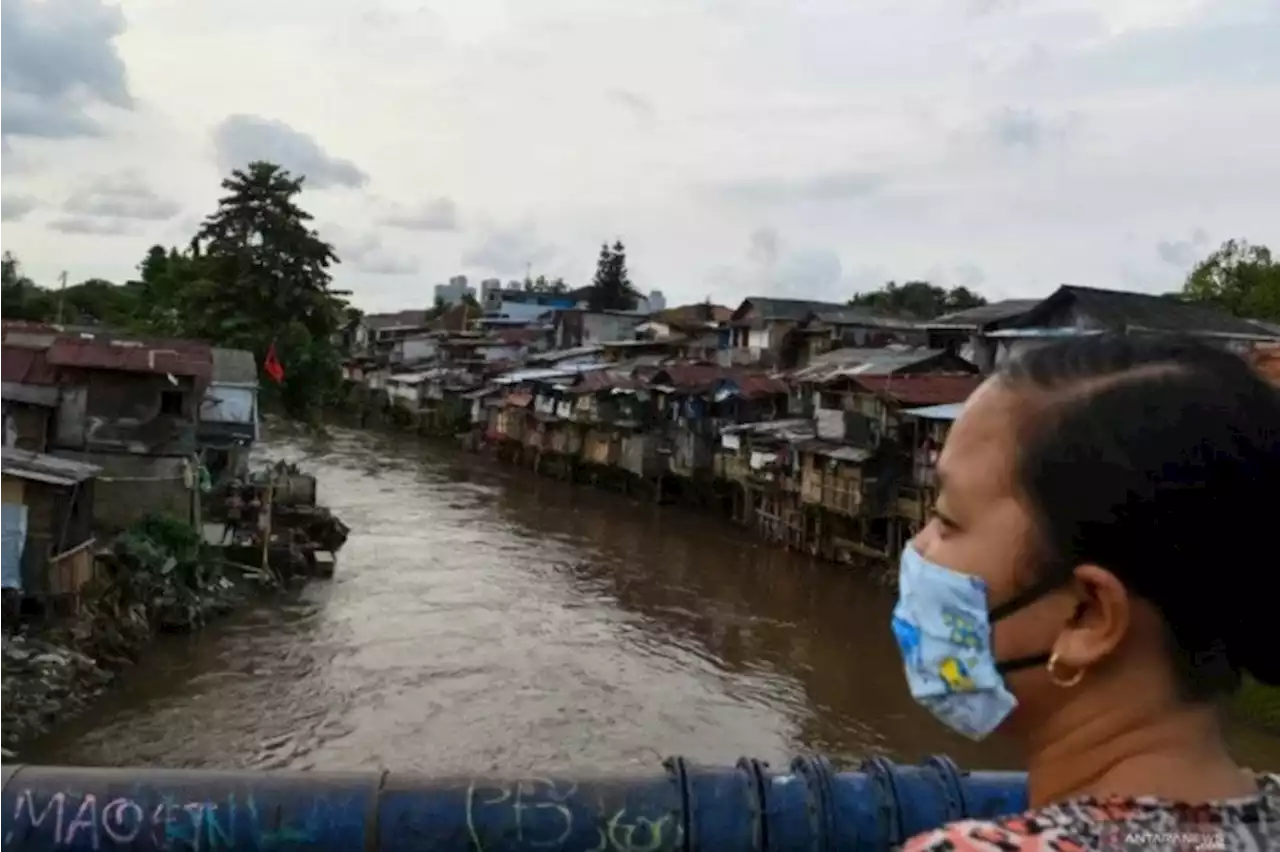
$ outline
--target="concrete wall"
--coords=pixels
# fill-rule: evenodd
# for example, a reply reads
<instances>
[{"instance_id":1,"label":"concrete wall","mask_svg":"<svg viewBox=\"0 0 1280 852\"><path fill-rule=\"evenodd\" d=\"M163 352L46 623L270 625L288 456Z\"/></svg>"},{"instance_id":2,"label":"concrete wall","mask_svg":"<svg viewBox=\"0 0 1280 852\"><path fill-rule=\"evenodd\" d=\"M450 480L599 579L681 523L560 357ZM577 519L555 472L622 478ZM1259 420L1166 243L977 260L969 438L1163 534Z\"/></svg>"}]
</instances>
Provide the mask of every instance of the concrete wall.
<instances>
[{"instance_id":1,"label":"concrete wall","mask_svg":"<svg viewBox=\"0 0 1280 852\"><path fill-rule=\"evenodd\" d=\"M94 525L99 528L110 530L123 528L150 513L166 514L189 521L192 513L192 491L184 481L185 458L179 457L160 457L98 452L72 452L59 450L55 455L93 463L103 468L94 486Z\"/></svg>"},{"instance_id":2,"label":"concrete wall","mask_svg":"<svg viewBox=\"0 0 1280 852\"><path fill-rule=\"evenodd\" d=\"M191 378L179 378L176 386L164 376L113 371L78 371L72 384L64 386L57 418L56 446L67 449L159 455L189 455L196 450L196 417L199 400Z\"/></svg>"}]
</instances>

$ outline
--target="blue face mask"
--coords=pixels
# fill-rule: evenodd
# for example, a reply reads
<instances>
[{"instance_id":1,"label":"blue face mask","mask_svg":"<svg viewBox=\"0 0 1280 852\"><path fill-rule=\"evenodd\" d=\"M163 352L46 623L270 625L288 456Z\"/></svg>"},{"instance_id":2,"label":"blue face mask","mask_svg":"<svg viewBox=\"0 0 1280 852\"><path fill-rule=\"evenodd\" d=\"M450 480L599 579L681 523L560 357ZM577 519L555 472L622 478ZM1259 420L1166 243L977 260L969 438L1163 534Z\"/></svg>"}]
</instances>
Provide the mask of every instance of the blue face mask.
<instances>
[{"instance_id":1,"label":"blue face mask","mask_svg":"<svg viewBox=\"0 0 1280 852\"><path fill-rule=\"evenodd\" d=\"M1047 662L1048 654L997 663L992 646L992 624L1042 597L1059 583L1041 583L989 612L986 582L928 561L908 543L900 560L899 599L893 614L892 627L902 653L909 687L913 697L949 727L977 741L993 732L1018 705L1001 674Z\"/></svg>"}]
</instances>

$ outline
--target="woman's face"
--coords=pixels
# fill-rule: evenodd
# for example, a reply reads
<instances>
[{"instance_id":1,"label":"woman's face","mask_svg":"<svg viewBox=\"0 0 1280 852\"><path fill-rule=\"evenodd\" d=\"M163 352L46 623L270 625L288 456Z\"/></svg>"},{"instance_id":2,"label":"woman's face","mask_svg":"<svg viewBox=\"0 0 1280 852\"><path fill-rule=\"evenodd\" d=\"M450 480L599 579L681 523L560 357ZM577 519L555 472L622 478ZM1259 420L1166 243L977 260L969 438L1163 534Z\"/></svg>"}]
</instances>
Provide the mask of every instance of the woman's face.
<instances>
[{"instance_id":1,"label":"woman's face","mask_svg":"<svg viewBox=\"0 0 1280 852\"><path fill-rule=\"evenodd\" d=\"M955 571L980 577L988 584L988 610L1009 600L1035 582L1036 532L1032 514L1017 485L1015 467L1019 418L1025 416L1025 403L997 377L986 381L969 399L961 416L953 426L938 461L939 494L934 517L913 541L916 548L927 560ZM997 662L1052 652L1070 608L1064 610L1064 601L1049 595L998 621L993 628L993 648ZM1006 681L1024 709L1035 705L1036 693L1050 689L1042 667L1008 675Z\"/></svg>"}]
</instances>

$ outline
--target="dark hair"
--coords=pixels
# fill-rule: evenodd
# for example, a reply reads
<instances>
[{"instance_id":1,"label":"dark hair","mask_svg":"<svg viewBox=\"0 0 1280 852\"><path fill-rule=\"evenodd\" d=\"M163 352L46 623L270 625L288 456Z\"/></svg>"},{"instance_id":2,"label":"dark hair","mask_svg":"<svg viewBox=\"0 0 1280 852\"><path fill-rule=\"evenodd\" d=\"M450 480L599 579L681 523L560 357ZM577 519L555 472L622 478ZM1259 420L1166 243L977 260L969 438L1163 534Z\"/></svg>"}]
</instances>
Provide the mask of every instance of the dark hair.
<instances>
[{"instance_id":1,"label":"dark hair","mask_svg":"<svg viewBox=\"0 0 1280 852\"><path fill-rule=\"evenodd\" d=\"M1277 594L1263 589L1275 585L1276 549L1270 535L1280 523L1280 394L1236 354L1206 343L1174 337L1111 335L1073 338L1032 350L1003 368L1003 380L1044 394L1019 435L1018 479L1036 514L1047 555L1044 571L1068 575L1078 563L1095 563L1114 573L1130 591L1158 607L1166 623L1179 684L1187 701L1207 701L1237 689L1244 671L1266 683L1280 684L1280 644L1273 624Z\"/></svg>"}]
</instances>

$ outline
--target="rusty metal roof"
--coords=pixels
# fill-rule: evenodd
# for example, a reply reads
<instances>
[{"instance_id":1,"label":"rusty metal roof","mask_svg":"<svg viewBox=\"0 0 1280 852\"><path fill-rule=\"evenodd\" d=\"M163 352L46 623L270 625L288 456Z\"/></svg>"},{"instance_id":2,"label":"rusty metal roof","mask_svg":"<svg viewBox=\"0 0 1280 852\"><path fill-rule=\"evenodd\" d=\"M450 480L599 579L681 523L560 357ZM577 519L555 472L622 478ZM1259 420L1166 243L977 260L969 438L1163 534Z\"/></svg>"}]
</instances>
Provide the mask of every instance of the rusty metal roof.
<instances>
[{"instance_id":1,"label":"rusty metal roof","mask_svg":"<svg viewBox=\"0 0 1280 852\"><path fill-rule=\"evenodd\" d=\"M78 339L64 338L56 341L45 354L50 365L89 369L110 370L191 377L206 382L211 378L212 370L211 350L207 345L188 341L153 341Z\"/></svg>"},{"instance_id":2,"label":"rusty metal roof","mask_svg":"<svg viewBox=\"0 0 1280 852\"><path fill-rule=\"evenodd\" d=\"M694 393L709 390L723 379L735 378L733 372L727 368L712 364L679 363L667 366L655 373L651 380L654 384L667 385L683 393Z\"/></svg>"},{"instance_id":3,"label":"rusty metal roof","mask_svg":"<svg viewBox=\"0 0 1280 852\"><path fill-rule=\"evenodd\" d=\"M941 374L902 376L859 376L853 377L857 384L869 391L880 394L899 404L921 406L963 402L982 382L982 377L975 375Z\"/></svg>"},{"instance_id":4,"label":"rusty metal roof","mask_svg":"<svg viewBox=\"0 0 1280 852\"><path fill-rule=\"evenodd\" d=\"M634 389L640 387L640 383L626 373L613 370L605 369L580 374L574 382L565 389L566 394L582 394L595 393L617 389Z\"/></svg>"},{"instance_id":5,"label":"rusty metal roof","mask_svg":"<svg viewBox=\"0 0 1280 852\"><path fill-rule=\"evenodd\" d=\"M5 383L12 383L32 385L57 385L57 370L48 363L45 350L7 345L0 346L0 372Z\"/></svg>"},{"instance_id":6,"label":"rusty metal roof","mask_svg":"<svg viewBox=\"0 0 1280 852\"><path fill-rule=\"evenodd\" d=\"M6 447L0 459L0 467L4 475L61 486L70 486L98 475L102 471L101 467L90 463L43 454L15 447Z\"/></svg>"},{"instance_id":7,"label":"rusty metal roof","mask_svg":"<svg viewBox=\"0 0 1280 852\"><path fill-rule=\"evenodd\" d=\"M726 378L727 382L732 382L737 389L737 396L746 399L755 399L764 397L790 393L790 385L784 380L778 377L762 373L747 373L733 375Z\"/></svg>"}]
</instances>

